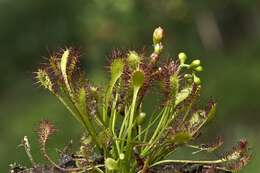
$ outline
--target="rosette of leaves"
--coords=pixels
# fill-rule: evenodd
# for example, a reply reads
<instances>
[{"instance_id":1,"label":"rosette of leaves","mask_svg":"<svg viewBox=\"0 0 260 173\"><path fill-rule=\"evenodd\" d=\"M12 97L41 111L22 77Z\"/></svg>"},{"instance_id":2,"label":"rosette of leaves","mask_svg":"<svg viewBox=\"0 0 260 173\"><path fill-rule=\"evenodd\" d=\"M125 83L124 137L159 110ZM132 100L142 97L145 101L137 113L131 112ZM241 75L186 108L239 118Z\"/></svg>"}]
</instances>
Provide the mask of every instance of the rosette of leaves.
<instances>
[{"instance_id":1,"label":"rosette of leaves","mask_svg":"<svg viewBox=\"0 0 260 173\"><path fill-rule=\"evenodd\" d=\"M114 50L109 58L109 66L110 78L106 86L98 87L91 84L85 77L84 72L80 69L79 52L72 48L67 48L51 55L48 62L35 72L38 83L58 98L82 126L86 128L87 136L82 141L79 151L67 156L71 162L70 167L56 163L48 156L45 148L48 136L54 132L51 124L42 121L39 130L39 139L45 158L50 161L54 168L62 172L80 172L123 173L147 173L160 172L193 173L237 172L245 166L251 158L246 141L242 140L228 153L214 160L174 160L170 159L176 150L183 147L189 147L195 150L192 154L202 152L213 153L224 143L219 137L213 144L199 144L197 139L202 129L214 118L216 111L216 103L211 100L205 108L196 108L201 89L201 80L198 74L203 70L200 60L196 59L188 63L186 53L179 53L177 59L161 60L163 48L163 29L159 27L153 32L153 51L149 56L146 52ZM155 87L164 95L161 103L154 108L154 113L150 115L143 108L148 91L153 92Z\"/></svg>"}]
</instances>

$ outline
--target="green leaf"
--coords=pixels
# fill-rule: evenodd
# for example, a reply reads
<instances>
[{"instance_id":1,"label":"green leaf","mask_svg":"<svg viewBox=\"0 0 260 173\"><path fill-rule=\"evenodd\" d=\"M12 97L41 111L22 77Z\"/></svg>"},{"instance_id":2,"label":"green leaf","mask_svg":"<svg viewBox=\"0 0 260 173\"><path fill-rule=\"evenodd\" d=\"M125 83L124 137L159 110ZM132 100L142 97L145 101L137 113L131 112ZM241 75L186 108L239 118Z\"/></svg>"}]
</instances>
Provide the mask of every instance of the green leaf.
<instances>
[{"instance_id":1,"label":"green leaf","mask_svg":"<svg viewBox=\"0 0 260 173\"><path fill-rule=\"evenodd\" d=\"M107 89L105 93L104 103L103 110L103 121L106 122L107 116L106 117L107 111L107 110L110 98L111 98L113 89L115 84L122 74L124 69L124 63L123 59L114 59L111 64L110 68L111 72L111 79Z\"/></svg>"},{"instance_id":2,"label":"green leaf","mask_svg":"<svg viewBox=\"0 0 260 173\"><path fill-rule=\"evenodd\" d=\"M111 69L111 82L112 80L114 84L122 74L123 72L124 67L124 63L122 59L115 59L111 64L110 71Z\"/></svg>"},{"instance_id":3,"label":"green leaf","mask_svg":"<svg viewBox=\"0 0 260 173\"><path fill-rule=\"evenodd\" d=\"M141 57L134 51L129 51L128 57L127 60L131 67L137 67L137 66L140 62L141 61Z\"/></svg>"},{"instance_id":4,"label":"green leaf","mask_svg":"<svg viewBox=\"0 0 260 173\"><path fill-rule=\"evenodd\" d=\"M49 76L45 70L39 69L36 73L36 78L41 85L42 86L47 89L51 91L52 93L53 91L53 84Z\"/></svg>"},{"instance_id":5,"label":"green leaf","mask_svg":"<svg viewBox=\"0 0 260 173\"><path fill-rule=\"evenodd\" d=\"M135 88L139 88L143 85L144 81L144 73L143 72L138 70L139 71L136 71L134 72L132 77L133 85Z\"/></svg>"},{"instance_id":6,"label":"green leaf","mask_svg":"<svg viewBox=\"0 0 260 173\"><path fill-rule=\"evenodd\" d=\"M116 162L115 160L111 158L107 158L105 161L105 165L107 169L112 170L117 170L118 168L117 160Z\"/></svg>"},{"instance_id":7,"label":"green leaf","mask_svg":"<svg viewBox=\"0 0 260 173\"><path fill-rule=\"evenodd\" d=\"M69 54L69 52L70 54L69 49L66 49L63 54L61 58L60 66L62 74L66 87L69 91L70 92L71 92L71 88L70 87L68 78L67 73L67 65Z\"/></svg>"},{"instance_id":8,"label":"green leaf","mask_svg":"<svg viewBox=\"0 0 260 173\"><path fill-rule=\"evenodd\" d=\"M78 101L77 106L83 115L86 115L87 111L86 98L86 90L84 88L80 88L78 95Z\"/></svg>"}]
</instances>

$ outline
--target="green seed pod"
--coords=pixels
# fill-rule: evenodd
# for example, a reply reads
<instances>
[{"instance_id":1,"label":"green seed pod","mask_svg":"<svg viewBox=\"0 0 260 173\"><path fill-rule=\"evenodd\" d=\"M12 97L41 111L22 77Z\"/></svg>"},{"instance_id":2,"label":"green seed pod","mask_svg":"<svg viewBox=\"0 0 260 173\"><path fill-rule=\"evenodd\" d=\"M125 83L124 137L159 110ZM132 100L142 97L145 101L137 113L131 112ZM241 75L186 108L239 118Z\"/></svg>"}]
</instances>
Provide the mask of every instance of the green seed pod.
<instances>
[{"instance_id":1,"label":"green seed pod","mask_svg":"<svg viewBox=\"0 0 260 173\"><path fill-rule=\"evenodd\" d=\"M136 123L137 121L137 125L142 125L144 123L146 115L146 113L142 112L137 116Z\"/></svg>"},{"instance_id":2,"label":"green seed pod","mask_svg":"<svg viewBox=\"0 0 260 173\"><path fill-rule=\"evenodd\" d=\"M181 64L184 64L187 58L186 54L183 52L182 52L178 54L178 58L179 58Z\"/></svg>"}]
</instances>

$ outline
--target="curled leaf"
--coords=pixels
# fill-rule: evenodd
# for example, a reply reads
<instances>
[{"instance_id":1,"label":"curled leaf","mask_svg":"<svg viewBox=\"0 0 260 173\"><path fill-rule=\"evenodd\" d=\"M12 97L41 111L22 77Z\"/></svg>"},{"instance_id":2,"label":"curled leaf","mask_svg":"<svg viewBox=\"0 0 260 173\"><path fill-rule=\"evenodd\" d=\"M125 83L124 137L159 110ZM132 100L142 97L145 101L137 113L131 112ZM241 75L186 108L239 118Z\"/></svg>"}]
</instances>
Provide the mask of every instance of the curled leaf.
<instances>
[{"instance_id":1,"label":"curled leaf","mask_svg":"<svg viewBox=\"0 0 260 173\"><path fill-rule=\"evenodd\" d=\"M46 120L42 120L39 125L37 132L38 133L38 137L40 144L44 146L47 142L50 136L54 134L56 131L56 129L52 123Z\"/></svg>"}]
</instances>

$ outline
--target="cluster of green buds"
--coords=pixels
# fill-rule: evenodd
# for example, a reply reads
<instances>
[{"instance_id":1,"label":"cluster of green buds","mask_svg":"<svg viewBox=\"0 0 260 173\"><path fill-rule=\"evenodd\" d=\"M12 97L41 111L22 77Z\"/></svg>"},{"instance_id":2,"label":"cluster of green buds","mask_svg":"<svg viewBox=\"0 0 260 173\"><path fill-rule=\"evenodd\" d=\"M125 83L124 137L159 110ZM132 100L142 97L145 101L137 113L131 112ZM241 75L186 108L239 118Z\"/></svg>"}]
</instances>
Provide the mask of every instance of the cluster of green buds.
<instances>
[{"instance_id":1,"label":"cluster of green buds","mask_svg":"<svg viewBox=\"0 0 260 173\"><path fill-rule=\"evenodd\" d=\"M189 64L187 64L185 63L187 59L187 55L184 53L182 52L178 54L178 56L180 63L180 67L185 68L186 68L192 71L192 73L190 74L186 74L185 73L184 78L191 83L194 82L194 83L199 85L200 83L201 85L201 80L196 74L197 72L201 72L203 71L203 67L201 65L201 61L198 59L194 60Z\"/></svg>"},{"instance_id":2,"label":"cluster of green buds","mask_svg":"<svg viewBox=\"0 0 260 173\"><path fill-rule=\"evenodd\" d=\"M184 172L188 173L201 171L206 172L234 172L239 170L248 163L250 157L246 141L241 141L233 150L217 160L168 160L178 148L186 147L195 149L194 153L205 151L209 153L215 151L223 144L223 140L218 140L212 144L198 144L197 139L201 130L215 117L216 109L216 103L211 100L205 108L197 108L197 102L200 95L201 81L197 74L203 70L200 60L193 60L190 64L186 64L187 58L186 53L179 53L178 60L165 61L160 57L163 50L163 29L159 27L153 31L153 52L149 55L131 50L124 51L114 50L111 55L109 67L110 79L105 87L97 87L91 84L86 79L79 67L79 53L74 49L68 48L52 55L48 63L36 72L36 78L40 85L47 89L59 99L79 122L86 128L87 137L83 140L79 151L69 158L73 164L72 168L65 168L51 160L45 149L48 137L54 133L53 125L45 121L41 123L38 134L44 155L56 168L66 172L81 172L88 171L103 173L154 173L160 170L166 170L170 172ZM153 106L149 104L149 109L155 109L151 115L144 109L145 101L148 91L154 91L153 87L158 87L159 93L165 94L161 104ZM187 165L191 171L187 171Z\"/></svg>"}]
</instances>

